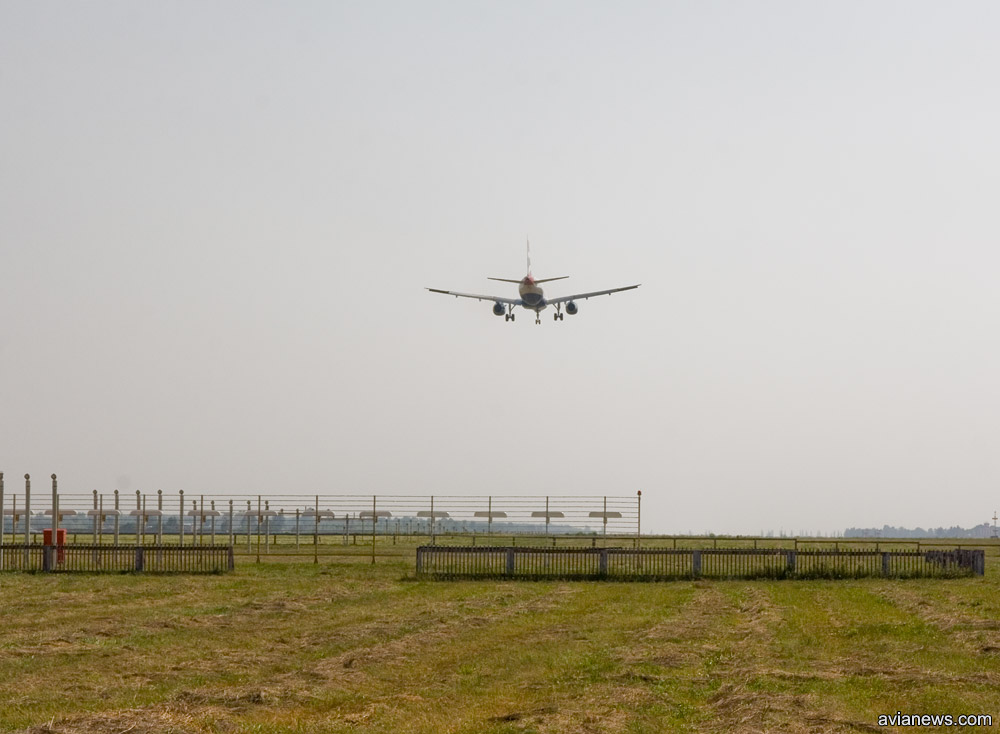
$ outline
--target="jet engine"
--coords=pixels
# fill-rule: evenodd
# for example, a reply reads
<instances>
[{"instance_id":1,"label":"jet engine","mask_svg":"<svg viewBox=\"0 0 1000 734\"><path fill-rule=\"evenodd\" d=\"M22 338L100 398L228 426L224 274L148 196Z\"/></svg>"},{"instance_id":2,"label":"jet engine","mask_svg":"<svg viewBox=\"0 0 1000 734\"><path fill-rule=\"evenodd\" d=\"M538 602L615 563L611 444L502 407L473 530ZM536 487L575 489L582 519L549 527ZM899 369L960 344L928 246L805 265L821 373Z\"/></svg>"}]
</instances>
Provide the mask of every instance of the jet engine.
<instances>
[{"instance_id":1,"label":"jet engine","mask_svg":"<svg viewBox=\"0 0 1000 734\"><path fill-rule=\"evenodd\" d=\"M498 316L504 315L505 311L505 308L503 304L499 302L495 302L492 308L493 313Z\"/></svg>"},{"instance_id":2,"label":"jet engine","mask_svg":"<svg viewBox=\"0 0 1000 734\"><path fill-rule=\"evenodd\" d=\"M578 313L578 306L573 301L569 301L566 305L566 312L571 315L574 315Z\"/></svg>"}]
</instances>

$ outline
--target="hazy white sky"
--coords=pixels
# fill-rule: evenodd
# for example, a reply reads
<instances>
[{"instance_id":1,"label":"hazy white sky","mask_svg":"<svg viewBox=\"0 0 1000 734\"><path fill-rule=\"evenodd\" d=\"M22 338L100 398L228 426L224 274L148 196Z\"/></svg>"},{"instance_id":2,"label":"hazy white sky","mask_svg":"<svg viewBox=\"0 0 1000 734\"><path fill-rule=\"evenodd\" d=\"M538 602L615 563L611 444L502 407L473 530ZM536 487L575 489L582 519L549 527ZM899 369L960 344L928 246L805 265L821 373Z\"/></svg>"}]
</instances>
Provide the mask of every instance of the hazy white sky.
<instances>
[{"instance_id":1,"label":"hazy white sky","mask_svg":"<svg viewBox=\"0 0 1000 734\"><path fill-rule=\"evenodd\" d=\"M1000 506L1000 408L997 275L1000 270L1000 5L993 2L390 3L386 2L2 2L0 7L0 469L12 477L58 473L63 492L121 489L222 492L644 495L644 526L663 532L833 531L848 525L975 525ZM642 282L639 291L583 302L578 316L535 326L529 313L509 325L487 304L429 294L424 286L514 296L514 286L484 279L523 276L525 236L532 237L535 276L573 276L547 287L548 296Z\"/></svg>"}]
</instances>

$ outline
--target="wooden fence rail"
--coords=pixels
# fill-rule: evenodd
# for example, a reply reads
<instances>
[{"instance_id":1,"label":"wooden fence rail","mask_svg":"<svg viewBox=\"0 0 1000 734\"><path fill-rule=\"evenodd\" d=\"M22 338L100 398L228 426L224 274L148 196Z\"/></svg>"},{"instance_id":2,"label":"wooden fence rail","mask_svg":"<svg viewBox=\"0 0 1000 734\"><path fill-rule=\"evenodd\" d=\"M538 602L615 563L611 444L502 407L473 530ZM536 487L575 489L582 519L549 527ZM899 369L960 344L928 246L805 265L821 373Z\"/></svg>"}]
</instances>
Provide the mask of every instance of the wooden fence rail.
<instances>
[{"instance_id":1,"label":"wooden fence rail","mask_svg":"<svg viewBox=\"0 0 1000 734\"><path fill-rule=\"evenodd\" d=\"M770 578L948 577L982 575L985 569L985 553L981 550L898 551L747 549L659 550L568 548L453 546L422 546L417 549L416 570L419 576L443 579L474 578L508 578L539 579L544 578L646 580L705 578L739 579Z\"/></svg>"},{"instance_id":2,"label":"wooden fence rail","mask_svg":"<svg viewBox=\"0 0 1000 734\"><path fill-rule=\"evenodd\" d=\"M187 573L216 573L234 570L233 548L227 545L181 546L101 545L33 545L2 544L0 548L0 571L112 573L118 572Z\"/></svg>"}]
</instances>

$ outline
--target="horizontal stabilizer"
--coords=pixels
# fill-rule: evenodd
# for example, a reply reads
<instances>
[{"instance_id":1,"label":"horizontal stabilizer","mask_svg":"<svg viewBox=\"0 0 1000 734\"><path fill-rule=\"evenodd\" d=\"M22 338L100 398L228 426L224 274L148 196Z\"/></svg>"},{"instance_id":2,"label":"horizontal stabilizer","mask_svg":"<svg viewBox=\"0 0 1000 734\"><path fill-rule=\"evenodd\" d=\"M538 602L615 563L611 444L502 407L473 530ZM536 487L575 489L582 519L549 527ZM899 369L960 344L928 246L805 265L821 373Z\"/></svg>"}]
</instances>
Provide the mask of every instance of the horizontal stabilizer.
<instances>
[{"instance_id":1,"label":"horizontal stabilizer","mask_svg":"<svg viewBox=\"0 0 1000 734\"><path fill-rule=\"evenodd\" d=\"M558 277L549 278L541 279L536 279L534 283L542 283L559 280L566 279L570 276L560 276Z\"/></svg>"},{"instance_id":2,"label":"horizontal stabilizer","mask_svg":"<svg viewBox=\"0 0 1000 734\"><path fill-rule=\"evenodd\" d=\"M503 282L516 283L520 283L522 279L508 279L489 277L486 279Z\"/></svg>"}]
</instances>

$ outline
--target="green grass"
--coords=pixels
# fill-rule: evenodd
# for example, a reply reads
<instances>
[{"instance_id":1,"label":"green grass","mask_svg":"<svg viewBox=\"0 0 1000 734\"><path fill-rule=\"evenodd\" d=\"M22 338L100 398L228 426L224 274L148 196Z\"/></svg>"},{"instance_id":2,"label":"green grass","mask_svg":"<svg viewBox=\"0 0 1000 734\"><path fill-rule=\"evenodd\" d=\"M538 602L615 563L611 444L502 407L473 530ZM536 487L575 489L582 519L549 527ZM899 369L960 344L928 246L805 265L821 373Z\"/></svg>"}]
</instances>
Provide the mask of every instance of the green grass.
<instances>
[{"instance_id":1,"label":"green grass","mask_svg":"<svg viewBox=\"0 0 1000 734\"><path fill-rule=\"evenodd\" d=\"M453 732L872 731L882 713L1000 713L1000 577L991 561L985 578L899 581L882 580L629 583L476 581L440 582L413 579L412 545L380 555L374 567L361 553L322 558L319 564L272 557L258 566L243 557L232 575L189 576L0 574L0 731L73 732Z\"/></svg>"}]
</instances>

